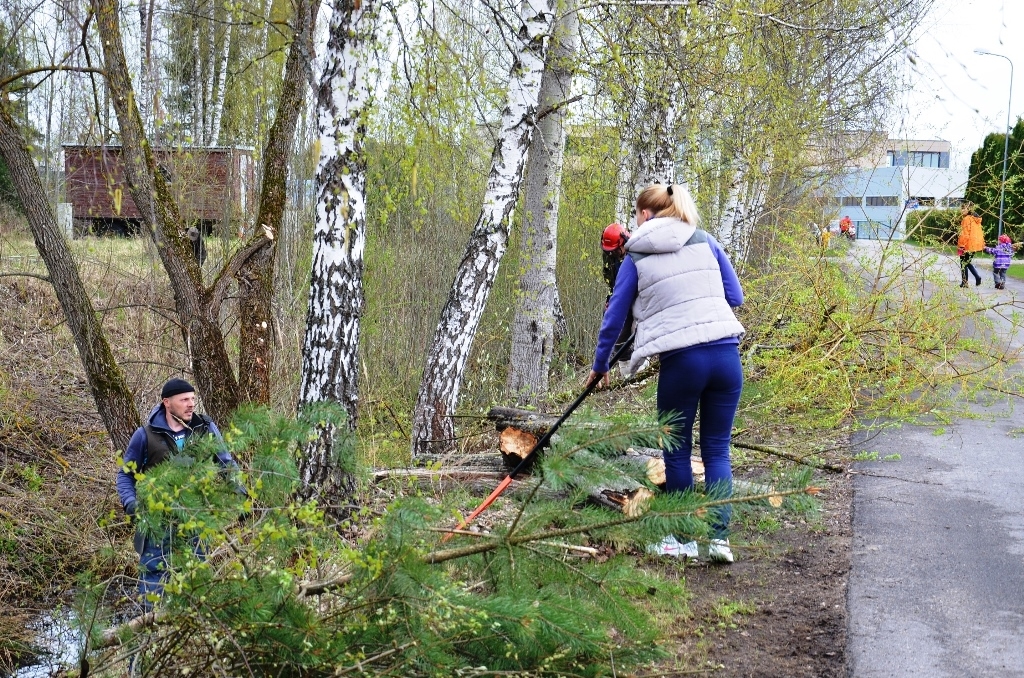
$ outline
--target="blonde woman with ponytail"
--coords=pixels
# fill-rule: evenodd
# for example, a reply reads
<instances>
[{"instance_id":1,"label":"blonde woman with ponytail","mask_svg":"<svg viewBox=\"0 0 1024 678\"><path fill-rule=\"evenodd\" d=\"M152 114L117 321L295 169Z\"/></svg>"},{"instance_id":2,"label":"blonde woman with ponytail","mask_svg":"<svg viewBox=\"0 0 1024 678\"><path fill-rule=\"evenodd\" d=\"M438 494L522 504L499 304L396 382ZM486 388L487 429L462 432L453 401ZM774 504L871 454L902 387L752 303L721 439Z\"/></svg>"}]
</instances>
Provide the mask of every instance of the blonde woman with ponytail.
<instances>
[{"instance_id":1,"label":"blonde woman with ponytail","mask_svg":"<svg viewBox=\"0 0 1024 678\"><path fill-rule=\"evenodd\" d=\"M699 409L701 451L708 494L720 499L732 495L732 478L730 456L731 432L743 382L738 346L744 330L731 309L743 303L743 292L732 265L718 241L699 228L700 219L694 202L685 186L654 184L644 189L636 199L636 228L626 245L627 255L620 268L599 335L594 363L588 382L599 378L607 386L610 354L631 308L636 321L636 337L628 370L633 370L647 358L658 354L661 364L657 398L659 415L672 417L676 446L664 450L667 491L691 491L694 486L690 457L694 422ZM734 562L727 535L731 511L728 506L719 508L711 520L712 533L707 557L717 562ZM698 546L691 536L682 543L672 534L650 549L658 554L698 558Z\"/></svg>"}]
</instances>

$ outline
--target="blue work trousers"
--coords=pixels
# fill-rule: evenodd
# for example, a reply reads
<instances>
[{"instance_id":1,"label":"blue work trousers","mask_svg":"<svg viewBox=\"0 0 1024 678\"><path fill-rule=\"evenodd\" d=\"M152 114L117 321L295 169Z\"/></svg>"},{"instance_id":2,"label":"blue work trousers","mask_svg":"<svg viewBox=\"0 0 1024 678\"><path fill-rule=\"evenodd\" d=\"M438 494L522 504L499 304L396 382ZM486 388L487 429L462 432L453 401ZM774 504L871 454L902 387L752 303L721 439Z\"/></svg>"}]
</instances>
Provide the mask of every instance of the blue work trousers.
<instances>
[{"instance_id":1,"label":"blue work trousers","mask_svg":"<svg viewBox=\"0 0 1024 678\"><path fill-rule=\"evenodd\" d=\"M659 415L674 415L673 432L676 438L675 447L663 451L666 468L667 491L685 491L693 489L694 483L690 459L693 439L693 426L699 409L700 415L700 450L705 472L705 483L708 495L715 498L729 498L732 494L732 477L730 457L731 432L742 389L743 375L737 344L703 344L662 354L657 399ZM711 513L712 538L727 539L732 507L723 506Z\"/></svg>"},{"instance_id":2,"label":"blue work trousers","mask_svg":"<svg viewBox=\"0 0 1024 678\"><path fill-rule=\"evenodd\" d=\"M134 547L139 556L139 596L143 607L147 612L152 609L153 603L149 598L149 594L162 595L164 585L169 569L169 559L172 553L171 530L166 531L160 539L147 535L137 528L133 542ZM205 553L198 539L194 537L189 543L197 556L201 559L205 558Z\"/></svg>"}]
</instances>

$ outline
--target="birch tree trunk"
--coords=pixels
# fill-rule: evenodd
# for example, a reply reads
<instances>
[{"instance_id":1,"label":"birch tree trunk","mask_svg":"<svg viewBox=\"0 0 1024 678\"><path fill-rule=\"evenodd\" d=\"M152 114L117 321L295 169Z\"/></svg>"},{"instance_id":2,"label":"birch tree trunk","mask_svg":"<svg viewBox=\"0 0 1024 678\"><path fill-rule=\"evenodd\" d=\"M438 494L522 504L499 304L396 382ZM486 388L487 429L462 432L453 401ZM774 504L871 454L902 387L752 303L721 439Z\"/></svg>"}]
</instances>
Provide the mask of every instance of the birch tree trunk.
<instances>
[{"instance_id":1,"label":"birch tree trunk","mask_svg":"<svg viewBox=\"0 0 1024 678\"><path fill-rule=\"evenodd\" d=\"M292 152L298 117L304 106L306 85L306 56L313 53L312 36L320 0L298 0L296 7L295 24L296 32L288 53L277 111L264 151L264 165L261 192L256 225L268 228L276 236L270 245L248 259L236 276L239 286L239 384L242 400L265 404L270 403L270 383L273 354L271 347L272 307L276 245L282 234L282 222L286 204L288 165Z\"/></svg>"},{"instance_id":2,"label":"birch tree trunk","mask_svg":"<svg viewBox=\"0 0 1024 678\"><path fill-rule=\"evenodd\" d=\"M218 421L226 422L238 405L238 387L225 346L217 311L223 287L217 283L211 291L203 289L201 274L176 203L162 174L158 169L149 141L146 137L137 106L124 51L116 0L93 0L93 7L102 48L110 98L115 110L123 152L124 171L130 193L148 227L146 231L154 241L170 283L197 387L205 408Z\"/></svg>"},{"instance_id":3,"label":"birch tree trunk","mask_svg":"<svg viewBox=\"0 0 1024 678\"><path fill-rule=\"evenodd\" d=\"M216 78L215 68L218 58L216 51L216 25L214 20L217 7L211 2L210 12L212 17L207 22L206 44L202 61L204 65L203 71L202 126L203 133L202 144L207 146L212 145L210 139L213 108L213 90Z\"/></svg>"},{"instance_id":4,"label":"birch tree trunk","mask_svg":"<svg viewBox=\"0 0 1024 678\"><path fill-rule=\"evenodd\" d=\"M674 97L675 87L669 87L667 91L657 88L654 94L643 95L643 87L637 86L633 93L644 98L644 103L629 106L625 111L624 138L620 146L620 163L617 184L616 219L621 224L627 224L633 219L636 199L639 193L650 184L675 182L676 146L678 142L678 114L679 106Z\"/></svg>"},{"instance_id":5,"label":"birch tree trunk","mask_svg":"<svg viewBox=\"0 0 1024 678\"><path fill-rule=\"evenodd\" d=\"M738 264L742 256L743 224L745 220L745 208L742 195L746 181L747 169L745 161L738 157L736 163L726 196L717 230L717 235L720 242L729 254L732 260Z\"/></svg>"},{"instance_id":6,"label":"birch tree trunk","mask_svg":"<svg viewBox=\"0 0 1024 678\"><path fill-rule=\"evenodd\" d=\"M756 224L761 216L766 204L768 188L764 169L752 166L750 160L743 156L741 151L736 151L734 157L732 175L716 234L720 243L728 253L733 264L739 269L743 266L749 253L749 244Z\"/></svg>"},{"instance_id":7,"label":"birch tree trunk","mask_svg":"<svg viewBox=\"0 0 1024 678\"><path fill-rule=\"evenodd\" d=\"M229 23L225 31L223 48L220 56L216 87L213 93L212 116L208 145L217 145L219 138L225 100L225 91L231 44L234 26L233 16L228 15Z\"/></svg>"},{"instance_id":8,"label":"birch tree trunk","mask_svg":"<svg viewBox=\"0 0 1024 678\"><path fill-rule=\"evenodd\" d=\"M649 169L648 182L674 183L676 179L675 172L675 165L679 140L677 121L679 107L675 99L675 87L670 91L668 100L664 105L660 128L656 137L655 151L652 165Z\"/></svg>"},{"instance_id":9,"label":"birch tree trunk","mask_svg":"<svg viewBox=\"0 0 1024 678\"><path fill-rule=\"evenodd\" d=\"M149 45L147 39L148 25L150 20L148 11L149 5L146 0L140 0L138 8L140 21L140 41L139 54L140 58L139 83L140 102L139 103L140 113L144 126L148 127L151 122L151 101L148 96L149 90Z\"/></svg>"},{"instance_id":10,"label":"birch tree trunk","mask_svg":"<svg viewBox=\"0 0 1024 678\"><path fill-rule=\"evenodd\" d=\"M565 145L564 106L570 95L574 65L579 39L575 2L566 2L563 8L564 13L552 24L552 37L542 78L538 104L541 118L532 137L527 162L521 249L522 269L518 301L512 327L511 362L509 389L520 404L535 404L547 394L549 369L554 346L554 328L557 293L555 272L557 248L557 229L562 171Z\"/></svg>"},{"instance_id":11,"label":"birch tree trunk","mask_svg":"<svg viewBox=\"0 0 1024 678\"><path fill-rule=\"evenodd\" d=\"M430 346L414 413L412 437L412 456L448 447L455 434L451 416L456 408L465 367L476 331L508 240L511 216L517 200L528 148L534 127L544 63L545 40L553 19L553 0L526 0L522 6L522 22L518 35L518 50L511 69L506 103L502 113L501 128L492 156L488 184L480 215L468 242L451 290Z\"/></svg>"},{"instance_id":12,"label":"birch tree trunk","mask_svg":"<svg viewBox=\"0 0 1024 678\"><path fill-rule=\"evenodd\" d=\"M379 7L375 0L338 0L331 16L324 68L318 94L320 154L317 175L318 194L314 232L313 257L299 401L300 406L326 401L340 402L348 416L347 427L354 431L357 419L360 316L364 306L363 271L366 208L365 204L366 158L363 148L367 120L374 101L368 72L376 49L375 33ZM353 492L355 479L336 445L334 425L319 425L316 436L303 450L299 463L301 498L319 497L332 515L343 516L349 512L341 503Z\"/></svg>"},{"instance_id":13,"label":"birch tree trunk","mask_svg":"<svg viewBox=\"0 0 1024 678\"><path fill-rule=\"evenodd\" d=\"M616 203L615 216L616 222L629 228L635 208L636 193L635 188L637 183L635 179L637 164L637 157L633 146L625 141L621 141L619 151L619 162L616 186Z\"/></svg>"},{"instance_id":14,"label":"birch tree trunk","mask_svg":"<svg viewBox=\"0 0 1024 678\"><path fill-rule=\"evenodd\" d=\"M46 264L52 286L64 312L75 341L95 403L115 449L125 450L140 420L131 391L106 339L104 330L80 277L78 269L64 235L59 228L23 135L6 107L0 103L0 155L6 163L31 228L37 249Z\"/></svg>"},{"instance_id":15,"label":"birch tree trunk","mask_svg":"<svg viewBox=\"0 0 1024 678\"><path fill-rule=\"evenodd\" d=\"M642 189L653 183L671 183L675 181L675 164L678 139L677 119L679 107L675 98L675 88L658 89L658 95L650 101L643 125L647 131L639 141L641 145L637 150L636 155L640 160L636 183L634 187L633 202Z\"/></svg>"},{"instance_id":16,"label":"birch tree trunk","mask_svg":"<svg viewBox=\"0 0 1024 678\"><path fill-rule=\"evenodd\" d=\"M202 77L201 62L199 58L199 37L200 27L198 15L192 17L191 47L190 51L194 56L191 73L192 77L191 81L192 127L193 143L202 143L203 133L203 120L201 107L202 103Z\"/></svg>"}]
</instances>

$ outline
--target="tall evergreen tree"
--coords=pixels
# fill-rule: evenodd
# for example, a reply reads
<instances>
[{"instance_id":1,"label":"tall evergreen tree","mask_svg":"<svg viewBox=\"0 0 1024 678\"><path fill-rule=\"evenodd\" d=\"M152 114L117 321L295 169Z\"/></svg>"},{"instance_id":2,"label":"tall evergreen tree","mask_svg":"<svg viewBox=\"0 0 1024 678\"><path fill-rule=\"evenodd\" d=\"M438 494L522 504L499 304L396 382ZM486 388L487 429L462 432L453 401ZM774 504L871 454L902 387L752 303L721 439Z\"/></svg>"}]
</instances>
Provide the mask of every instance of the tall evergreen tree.
<instances>
[{"instance_id":1,"label":"tall evergreen tree","mask_svg":"<svg viewBox=\"0 0 1024 678\"><path fill-rule=\"evenodd\" d=\"M1003 161L1006 135L1001 133L993 133L986 136L981 146L971 155L965 199L973 204L981 217L987 239L993 239L998 226L1002 188ZM1024 177L1024 119L1019 118L1010 133L1005 192L1004 219L1004 230L1009 230L1015 238L1024 235Z\"/></svg>"}]
</instances>

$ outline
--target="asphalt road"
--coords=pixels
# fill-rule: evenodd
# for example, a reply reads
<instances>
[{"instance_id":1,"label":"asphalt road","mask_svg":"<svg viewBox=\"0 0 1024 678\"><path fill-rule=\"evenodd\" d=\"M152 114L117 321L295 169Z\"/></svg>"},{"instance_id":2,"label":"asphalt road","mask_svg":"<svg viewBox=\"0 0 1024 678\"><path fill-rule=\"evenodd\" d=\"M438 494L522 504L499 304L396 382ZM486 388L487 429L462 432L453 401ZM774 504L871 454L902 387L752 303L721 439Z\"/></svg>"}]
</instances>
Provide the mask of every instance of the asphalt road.
<instances>
[{"instance_id":1,"label":"asphalt road","mask_svg":"<svg viewBox=\"0 0 1024 678\"><path fill-rule=\"evenodd\" d=\"M859 463L857 469L894 477L855 476L852 567L848 593L848 669L852 678L955 677L1024 677L1024 418L1019 413L1024 400L1012 397L995 403L968 405L977 418L965 418L944 429L904 427L861 442L860 450L901 456L901 460ZM1024 283L1009 278L1006 291L993 291L990 269L979 267L984 284L970 293L1024 297ZM958 281L958 270L952 269L951 281Z\"/></svg>"}]
</instances>

